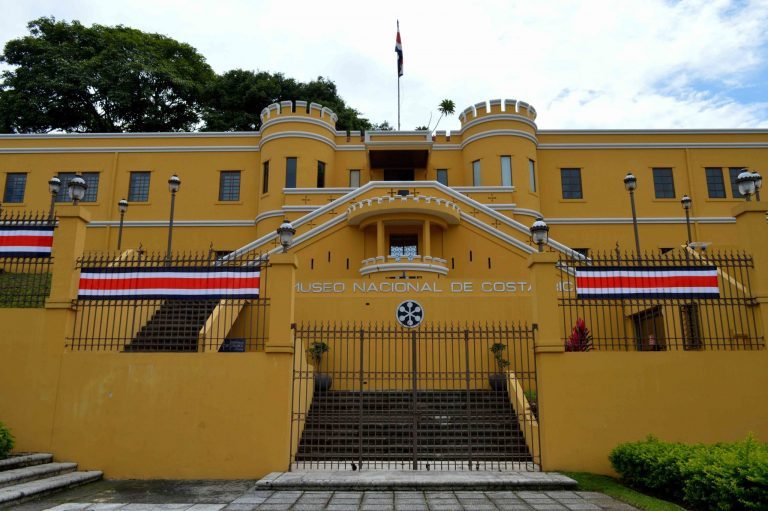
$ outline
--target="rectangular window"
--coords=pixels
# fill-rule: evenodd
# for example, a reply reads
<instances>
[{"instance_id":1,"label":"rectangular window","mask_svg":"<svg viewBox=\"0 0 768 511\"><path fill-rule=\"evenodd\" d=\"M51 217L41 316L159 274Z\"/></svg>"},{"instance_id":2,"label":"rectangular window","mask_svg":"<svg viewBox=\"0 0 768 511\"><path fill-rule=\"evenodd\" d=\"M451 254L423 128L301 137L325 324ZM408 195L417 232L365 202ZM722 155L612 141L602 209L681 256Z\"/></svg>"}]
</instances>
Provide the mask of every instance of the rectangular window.
<instances>
[{"instance_id":1,"label":"rectangular window","mask_svg":"<svg viewBox=\"0 0 768 511\"><path fill-rule=\"evenodd\" d=\"M561 179L562 195L563 199L582 199L583 197L581 177L581 169L577 168L561 168Z\"/></svg>"},{"instance_id":2,"label":"rectangular window","mask_svg":"<svg viewBox=\"0 0 768 511\"><path fill-rule=\"evenodd\" d=\"M98 197L99 173L97 172L85 172L80 175L86 183L87 187L86 192L81 202L96 202Z\"/></svg>"},{"instance_id":3,"label":"rectangular window","mask_svg":"<svg viewBox=\"0 0 768 511\"><path fill-rule=\"evenodd\" d=\"M3 203L23 203L24 199L27 175L24 173L8 173L6 176L5 186L3 198Z\"/></svg>"},{"instance_id":4,"label":"rectangular window","mask_svg":"<svg viewBox=\"0 0 768 511\"><path fill-rule=\"evenodd\" d=\"M240 193L241 171L221 171L220 174L219 201L240 201Z\"/></svg>"},{"instance_id":5,"label":"rectangular window","mask_svg":"<svg viewBox=\"0 0 768 511\"><path fill-rule=\"evenodd\" d=\"M150 172L146 171L136 171L130 173L128 200L130 202L147 202L148 200L150 183Z\"/></svg>"},{"instance_id":6,"label":"rectangular window","mask_svg":"<svg viewBox=\"0 0 768 511\"><path fill-rule=\"evenodd\" d=\"M534 160L529 159L529 184L531 192L536 192L537 190L536 178L535 169L535 164Z\"/></svg>"},{"instance_id":7,"label":"rectangular window","mask_svg":"<svg viewBox=\"0 0 768 511\"><path fill-rule=\"evenodd\" d=\"M410 235L390 235L390 255L394 257L412 257L418 255L418 235L414 234Z\"/></svg>"},{"instance_id":8,"label":"rectangular window","mask_svg":"<svg viewBox=\"0 0 768 511\"><path fill-rule=\"evenodd\" d=\"M263 163L262 186L262 194L268 193L269 187L269 160Z\"/></svg>"},{"instance_id":9,"label":"rectangular window","mask_svg":"<svg viewBox=\"0 0 768 511\"><path fill-rule=\"evenodd\" d=\"M705 168L707 188L709 198L726 198L726 194L722 169L718 167L719 168Z\"/></svg>"},{"instance_id":10,"label":"rectangular window","mask_svg":"<svg viewBox=\"0 0 768 511\"><path fill-rule=\"evenodd\" d=\"M511 160L511 156L500 156L501 164L501 185L507 187L512 187L512 175Z\"/></svg>"},{"instance_id":11,"label":"rectangular window","mask_svg":"<svg viewBox=\"0 0 768 511\"><path fill-rule=\"evenodd\" d=\"M286 167L285 188L296 188L297 178L297 157L287 157L286 160Z\"/></svg>"},{"instance_id":12,"label":"rectangular window","mask_svg":"<svg viewBox=\"0 0 768 511\"><path fill-rule=\"evenodd\" d=\"M729 167L729 177L731 185L732 195L733 198L743 198L743 195L740 193L738 185L737 180L739 174L744 171L744 167Z\"/></svg>"},{"instance_id":13,"label":"rectangular window","mask_svg":"<svg viewBox=\"0 0 768 511\"><path fill-rule=\"evenodd\" d=\"M437 181L442 184L446 186L448 186L448 170L446 169L437 169Z\"/></svg>"},{"instance_id":14,"label":"rectangular window","mask_svg":"<svg viewBox=\"0 0 768 511\"><path fill-rule=\"evenodd\" d=\"M476 160L472 162L473 178L473 186L481 186L481 175L480 160Z\"/></svg>"},{"instance_id":15,"label":"rectangular window","mask_svg":"<svg viewBox=\"0 0 768 511\"><path fill-rule=\"evenodd\" d=\"M355 188L360 187L360 170L358 169L353 169L349 171L349 187Z\"/></svg>"},{"instance_id":16,"label":"rectangular window","mask_svg":"<svg viewBox=\"0 0 768 511\"><path fill-rule=\"evenodd\" d=\"M657 199L670 198L675 198L675 194L673 174L672 168L652 168L653 174L655 196Z\"/></svg>"},{"instance_id":17,"label":"rectangular window","mask_svg":"<svg viewBox=\"0 0 768 511\"><path fill-rule=\"evenodd\" d=\"M324 162L318 160L317 169L317 188L325 188L325 174L326 166Z\"/></svg>"}]
</instances>

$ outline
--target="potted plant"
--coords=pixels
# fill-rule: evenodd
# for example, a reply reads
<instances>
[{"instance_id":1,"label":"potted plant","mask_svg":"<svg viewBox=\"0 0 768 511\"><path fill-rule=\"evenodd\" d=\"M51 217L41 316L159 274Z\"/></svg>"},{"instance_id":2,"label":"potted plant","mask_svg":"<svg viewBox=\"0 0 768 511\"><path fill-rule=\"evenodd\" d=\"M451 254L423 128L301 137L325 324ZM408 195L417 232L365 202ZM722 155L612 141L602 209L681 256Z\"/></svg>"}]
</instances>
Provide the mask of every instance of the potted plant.
<instances>
[{"instance_id":1,"label":"potted plant","mask_svg":"<svg viewBox=\"0 0 768 511\"><path fill-rule=\"evenodd\" d=\"M507 387L507 375L506 371L510 364L510 362L503 356L506 349L506 345L502 343L494 343L490 348L496 363L496 371L498 372L489 375L489 383L492 390L499 391L505 390Z\"/></svg>"},{"instance_id":2,"label":"potted plant","mask_svg":"<svg viewBox=\"0 0 768 511\"><path fill-rule=\"evenodd\" d=\"M328 344L322 341L315 341L309 345L307 352L314 363L314 387L316 391L325 391L329 390L332 384L332 376L319 371L323 356L329 349Z\"/></svg>"},{"instance_id":3,"label":"potted plant","mask_svg":"<svg viewBox=\"0 0 768 511\"><path fill-rule=\"evenodd\" d=\"M592 342L593 338L591 332L586 326L585 322L582 318L578 318L566 343L565 351L570 352L580 352L589 351L592 347Z\"/></svg>"}]
</instances>

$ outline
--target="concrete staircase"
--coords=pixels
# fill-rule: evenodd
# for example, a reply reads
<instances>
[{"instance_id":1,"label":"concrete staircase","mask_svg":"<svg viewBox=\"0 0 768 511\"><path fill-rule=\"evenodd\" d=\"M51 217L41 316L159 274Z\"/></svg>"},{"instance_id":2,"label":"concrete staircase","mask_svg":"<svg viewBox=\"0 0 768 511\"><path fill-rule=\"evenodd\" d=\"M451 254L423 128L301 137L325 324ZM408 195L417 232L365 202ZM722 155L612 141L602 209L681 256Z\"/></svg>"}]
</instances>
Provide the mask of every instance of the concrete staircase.
<instances>
[{"instance_id":1,"label":"concrete staircase","mask_svg":"<svg viewBox=\"0 0 768 511\"><path fill-rule=\"evenodd\" d=\"M24 454L0 460L0 508L5 508L17 503L69 488L100 480L103 475L101 471L83 471L77 472L77 463L54 463L52 454Z\"/></svg>"},{"instance_id":2,"label":"concrete staircase","mask_svg":"<svg viewBox=\"0 0 768 511\"><path fill-rule=\"evenodd\" d=\"M298 451L295 457L296 462L313 462L357 460L362 445L364 462L407 460L412 459L415 444L418 460L424 462L453 461L468 462L532 462L531 457L506 391L474 390L470 391L418 391L415 397L409 392L362 392L362 404L359 393L351 391L316 392L306 420Z\"/></svg>"},{"instance_id":3,"label":"concrete staircase","mask_svg":"<svg viewBox=\"0 0 768 511\"><path fill-rule=\"evenodd\" d=\"M219 303L219 299L207 300L169 300L163 303L148 322L140 330L132 341L124 347L124 352L197 352L199 333L208 318Z\"/></svg>"}]
</instances>

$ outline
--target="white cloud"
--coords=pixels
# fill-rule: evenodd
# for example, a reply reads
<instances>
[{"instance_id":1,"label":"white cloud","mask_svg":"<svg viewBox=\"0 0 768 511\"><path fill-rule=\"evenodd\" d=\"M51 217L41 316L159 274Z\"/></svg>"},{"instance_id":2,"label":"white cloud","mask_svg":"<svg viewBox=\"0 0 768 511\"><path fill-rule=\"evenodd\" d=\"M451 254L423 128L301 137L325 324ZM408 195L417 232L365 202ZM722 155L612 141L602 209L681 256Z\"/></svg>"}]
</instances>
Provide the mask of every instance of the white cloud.
<instances>
[{"instance_id":1,"label":"white cloud","mask_svg":"<svg viewBox=\"0 0 768 511\"><path fill-rule=\"evenodd\" d=\"M373 120L396 123L395 20L400 17L405 57L405 75L401 81L403 130L425 124L441 99L452 98L459 109L490 98L522 98L538 109L541 128L617 128L768 127L768 98L759 94L753 103L740 102L727 94L754 81L767 81L768 0L739 1L701 0L549 1L545 2L515 1L442 2L393 1L382 3L325 1L319 2L136 0L122 3L87 0L69 2L0 0L4 15L0 23L0 32L5 40L25 34L25 22L45 14L86 23L123 24L147 31L160 32L196 47L219 73L236 67L280 72L304 81L322 75L333 79L347 102ZM441 122L441 128L457 129L457 117Z\"/></svg>"}]
</instances>

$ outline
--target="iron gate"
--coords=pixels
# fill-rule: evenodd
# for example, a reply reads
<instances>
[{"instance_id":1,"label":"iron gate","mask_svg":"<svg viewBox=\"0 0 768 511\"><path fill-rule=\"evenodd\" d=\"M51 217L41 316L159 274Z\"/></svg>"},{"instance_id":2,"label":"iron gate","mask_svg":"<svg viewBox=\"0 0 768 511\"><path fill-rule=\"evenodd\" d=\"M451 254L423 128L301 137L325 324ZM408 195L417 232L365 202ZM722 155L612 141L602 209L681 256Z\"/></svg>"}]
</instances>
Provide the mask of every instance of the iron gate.
<instances>
[{"instance_id":1,"label":"iron gate","mask_svg":"<svg viewBox=\"0 0 768 511\"><path fill-rule=\"evenodd\" d=\"M537 389L533 329L527 326L503 324L462 326L425 324L413 330L394 325L318 324L297 325L295 332L295 356L292 397L291 446L291 469L539 470L540 450L537 411Z\"/></svg>"}]
</instances>

